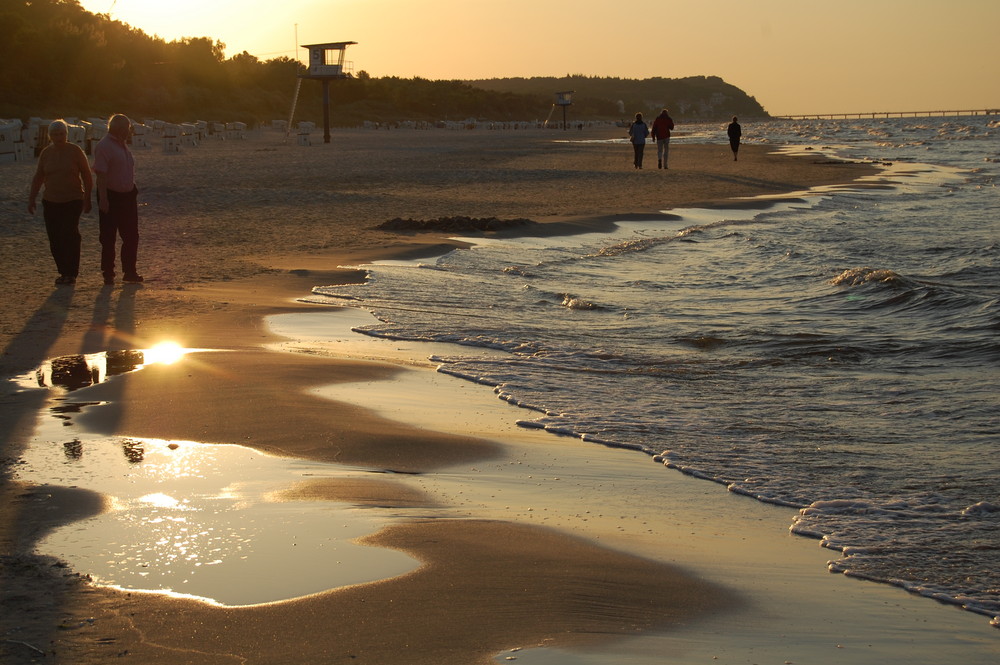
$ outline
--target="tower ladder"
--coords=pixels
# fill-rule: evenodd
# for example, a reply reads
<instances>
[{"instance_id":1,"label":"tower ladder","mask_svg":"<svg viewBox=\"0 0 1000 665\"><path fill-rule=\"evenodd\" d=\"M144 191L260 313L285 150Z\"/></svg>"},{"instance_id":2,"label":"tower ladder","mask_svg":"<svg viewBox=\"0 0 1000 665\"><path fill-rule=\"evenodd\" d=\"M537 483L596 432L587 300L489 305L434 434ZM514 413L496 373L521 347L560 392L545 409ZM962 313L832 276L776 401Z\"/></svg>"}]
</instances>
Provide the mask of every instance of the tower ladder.
<instances>
[{"instance_id":1,"label":"tower ladder","mask_svg":"<svg viewBox=\"0 0 1000 665\"><path fill-rule=\"evenodd\" d=\"M548 115L542 126L544 127L542 128L547 128L552 115L554 113L556 106L556 104L552 104L552 106Z\"/></svg>"},{"instance_id":2,"label":"tower ladder","mask_svg":"<svg viewBox=\"0 0 1000 665\"><path fill-rule=\"evenodd\" d=\"M292 130L294 116L302 80L302 78L297 77L295 90L292 103L287 126L285 139L287 140Z\"/></svg>"}]
</instances>

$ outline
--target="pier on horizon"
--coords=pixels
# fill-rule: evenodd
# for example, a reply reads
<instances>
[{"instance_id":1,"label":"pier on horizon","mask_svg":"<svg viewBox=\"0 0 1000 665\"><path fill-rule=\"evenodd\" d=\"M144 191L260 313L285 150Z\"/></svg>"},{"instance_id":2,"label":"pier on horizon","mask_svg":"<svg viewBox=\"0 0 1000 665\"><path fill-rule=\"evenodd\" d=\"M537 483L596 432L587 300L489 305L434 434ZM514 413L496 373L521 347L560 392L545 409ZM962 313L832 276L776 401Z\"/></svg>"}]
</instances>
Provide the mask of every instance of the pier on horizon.
<instances>
[{"instance_id":1,"label":"pier on horizon","mask_svg":"<svg viewBox=\"0 0 1000 665\"><path fill-rule=\"evenodd\" d=\"M911 111L871 112L831 113L791 114L771 116L776 120L838 119L866 119L889 118L918 117L974 116L987 116L1000 114L1000 108L993 108L966 110Z\"/></svg>"}]
</instances>

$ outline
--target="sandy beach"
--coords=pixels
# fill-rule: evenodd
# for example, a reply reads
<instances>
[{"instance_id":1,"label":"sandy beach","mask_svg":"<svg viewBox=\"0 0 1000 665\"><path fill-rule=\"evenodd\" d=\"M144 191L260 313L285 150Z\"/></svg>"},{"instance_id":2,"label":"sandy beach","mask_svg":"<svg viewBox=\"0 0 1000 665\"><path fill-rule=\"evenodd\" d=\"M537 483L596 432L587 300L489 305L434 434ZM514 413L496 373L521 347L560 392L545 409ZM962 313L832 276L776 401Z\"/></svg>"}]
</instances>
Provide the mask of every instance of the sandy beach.
<instances>
[{"instance_id":1,"label":"sandy beach","mask_svg":"<svg viewBox=\"0 0 1000 665\"><path fill-rule=\"evenodd\" d=\"M54 403L53 391L3 384L0 414L0 661L7 663L492 663L497 657L537 663L595 662L616 649L639 658L660 652L659 662L748 662L736 643L768 658L810 653L814 662L890 662L892 657L927 655L924 631L928 621L988 658L997 651L988 634L975 638L978 619L895 590L823 573L824 554L814 542L786 537L788 510L758 504L661 468L635 472L613 449L587 452L620 477L592 477L584 460L555 464L552 450L582 444L515 428L516 411L482 388L437 375L420 350L330 343L322 353L301 353L299 316L338 316L332 308L296 302L314 286L358 281L364 274L355 267L374 260L434 256L460 244L443 233L391 232L377 227L388 220L460 217L534 220L508 233L543 236L606 229L617 219L669 214L669 210L764 195L794 195L812 187L849 183L876 172L874 166L773 154L763 146L745 145L734 164L726 145L674 144L669 171L632 171L630 146L606 142L622 131L336 131L330 145L297 146L275 131L253 131L245 141L211 141L168 155L155 148L135 151L140 192L140 286L101 286L95 216L84 216L82 272L75 288L56 287L42 220L24 211L33 164L0 165L0 224L7 296L0 312L0 372L6 379L30 372L48 359L73 354L149 348L162 340L221 353L192 353L172 365L153 365L58 398L85 404L63 424L90 435L240 445L271 455L350 469L350 480L312 479L276 492L277 502L335 502L391 512L364 544L402 551L420 562L410 573L272 603L233 607L98 586L35 546L54 529L109 510L112 498L81 488L33 485L18 477L19 462ZM651 524L641 508L612 501L600 489L605 482L631 483L637 499L651 486L677 485L676 523ZM770 578L746 572L766 556L786 562ZM406 407L415 394L452 412ZM720 522L705 521L705 506L727 516Z\"/></svg>"}]
</instances>

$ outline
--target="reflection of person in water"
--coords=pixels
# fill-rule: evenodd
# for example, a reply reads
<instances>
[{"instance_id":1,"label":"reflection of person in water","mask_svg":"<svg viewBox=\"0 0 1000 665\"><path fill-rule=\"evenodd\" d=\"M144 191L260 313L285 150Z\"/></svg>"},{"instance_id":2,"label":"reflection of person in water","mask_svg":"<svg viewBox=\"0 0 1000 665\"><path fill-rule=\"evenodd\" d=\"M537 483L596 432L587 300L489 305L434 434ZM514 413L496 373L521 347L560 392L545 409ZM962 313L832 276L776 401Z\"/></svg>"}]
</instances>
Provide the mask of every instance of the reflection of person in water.
<instances>
[{"instance_id":1,"label":"reflection of person in water","mask_svg":"<svg viewBox=\"0 0 1000 665\"><path fill-rule=\"evenodd\" d=\"M53 359L50 364L51 368L50 379L52 386L61 386L71 391L89 386L99 382L100 373L98 368L88 363L86 357L82 355L72 355ZM45 386L44 375L40 369L37 374L40 386Z\"/></svg>"},{"instance_id":2,"label":"reflection of person in water","mask_svg":"<svg viewBox=\"0 0 1000 665\"><path fill-rule=\"evenodd\" d=\"M110 351L106 353L106 372L109 377L129 372L134 370L146 360L143 351L139 350L122 350L120 351Z\"/></svg>"},{"instance_id":3,"label":"reflection of person in water","mask_svg":"<svg viewBox=\"0 0 1000 665\"><path fill-rule=\"evenodd\" d=\"M74 440L63 443L64 448L64 452L67 458L77 460L82 458L83 453L82 442L78 439L74 439Z\"/></svg>"},{"instance_id":4,"label":"reflection of person in water","mask_svg":"<svg viewBox=\"0 0 1000 665\"><path fill-rule=\"evenodd\" d=\"M144 447L141 441L138 441L126 439L121 442L122 451L127 461L131 464L136 464L141 463L144 459ZM64 453L67 458L73 460L80 460L83 456L83 443L77 438L63 443Z\"/></svg>"},{"instance_id":5,"label":"reflection of person in water","mask_svg":"<svg viewBox=\"0 0 1000 665\"><path fill-rule=\"evenodd\" d=\"M144 448L141 441L127 440L123 440L122 445L123 453L125 457L130 463L134 464L142 462L144 458Z\"/></svg>"},{"instance_id":6,"label":"reflection of person in water","mask_svg":"<svg viewBox=\"0 0 1000 665\"><path fill-rule=\"evenodd\" d=\"M109 377L132 371L144 363L144 353L140 350L121 350L88 356L79 354L54 358L48 363L51 370L49 378L51 387L59 386L71 391L100 383ZM49 387L44 370L40 369L35 373L39 387ZM104 360L103 366L100 359Z\"/></svg>"}]
</instances>

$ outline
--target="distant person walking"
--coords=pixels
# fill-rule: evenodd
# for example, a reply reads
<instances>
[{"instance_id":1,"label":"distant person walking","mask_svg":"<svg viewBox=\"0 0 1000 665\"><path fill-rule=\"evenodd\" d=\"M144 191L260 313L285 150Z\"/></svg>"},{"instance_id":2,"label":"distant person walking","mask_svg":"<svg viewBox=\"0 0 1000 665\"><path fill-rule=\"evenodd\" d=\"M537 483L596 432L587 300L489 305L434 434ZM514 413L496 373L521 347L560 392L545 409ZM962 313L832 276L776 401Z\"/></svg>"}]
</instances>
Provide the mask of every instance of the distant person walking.
<instances>
[{"instance_id":1,"label":"distant person walking","mask_svg":"<svg viewBox=\"0 0 1000 665\"><path fill-rule=\"evenodd\" d=\"M674 122L669 115L668 109L663 109L653 122L651 133L656 143L657 149L658 168L664 169L668 168L669 145L671 132L674 128Z\"/></svg>"},{"instance_id":2,"label":"distant person walking","mask_svg":"<svg viewBox=\"0 0 1000 665\"><path fill-rule=\"evenodd\" d=\"M734 156L734 161L737 161L742 133L741 127L736 116L734 116L731 123L728 125L727 132L730 144L730 146Z\"/></svg>"},{"instance_id":3,"label":"distant person walking","mask_svg":"<svg viewBox=\"0 0 1000 665\"><path fill-rule=\"evenodd\" d=\"M630 126L628 132L629 137L634 149L634 169L642 169L643 156L646 140L649 135L649 128L643 120L642 112L636 113L634 122Z\"/></svg>"},{"instance_id":4,"label":"distant person walking","mask_svg":"<svg viewBox=\"0 0 1000 665\"><path fill-rule=\"evenodd\" d=\"M91 196L93 183L86 155L80 147L68 141L68 124L60 119L52 122L47 129L51 143L40 152L37 168L31 183L27 211L33 215L36 210L36 199L44 184L44 191L42 199L43 213L50 251L55 262L59 277L54 281L58 285L74 285L79 273L81 243L79 224L81 213L91 211Z\"/></svg>"},{"instance_id":5,"label":"distant person walking","mask_svg":"<svg viewBox=\"0 0 1000 665\"><path fill-rule=\"evenodd\" d=\"M142 283L144 278L137 273L136 265L139 236L138 226L137 191L134 179L134 157L126 144L133 126L126 115L116 114L108 121L108 134L95 145L93 169L96 179L98 197L101 252L101 268L106 285L114 284L115 274L117 237L121 237L122 242L120 255L124 283Z\"/></svg>"}]
</instances>

